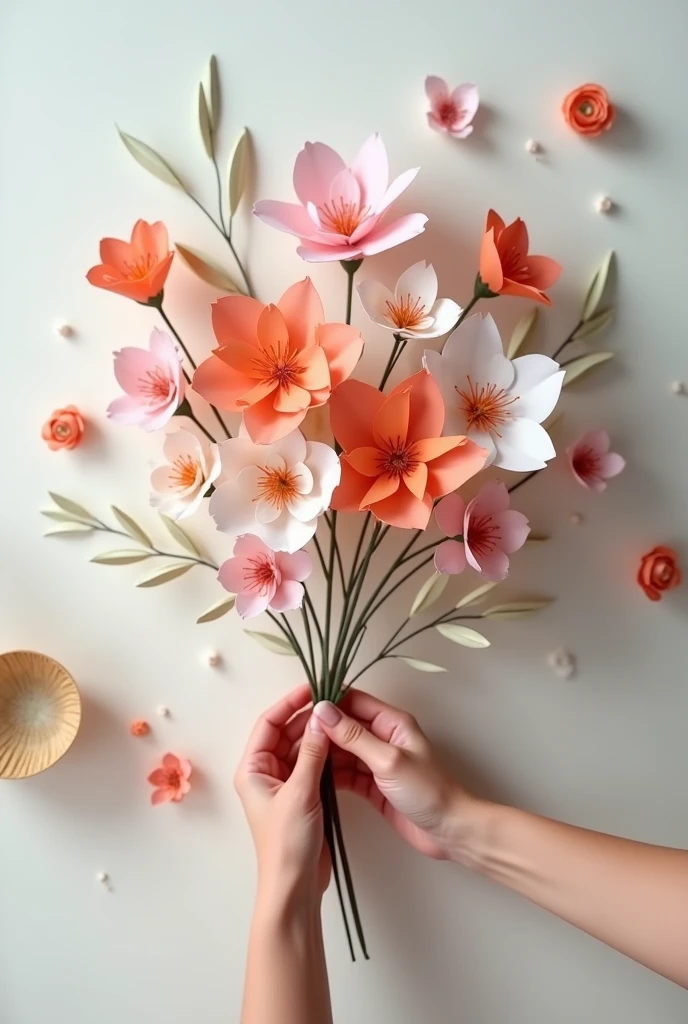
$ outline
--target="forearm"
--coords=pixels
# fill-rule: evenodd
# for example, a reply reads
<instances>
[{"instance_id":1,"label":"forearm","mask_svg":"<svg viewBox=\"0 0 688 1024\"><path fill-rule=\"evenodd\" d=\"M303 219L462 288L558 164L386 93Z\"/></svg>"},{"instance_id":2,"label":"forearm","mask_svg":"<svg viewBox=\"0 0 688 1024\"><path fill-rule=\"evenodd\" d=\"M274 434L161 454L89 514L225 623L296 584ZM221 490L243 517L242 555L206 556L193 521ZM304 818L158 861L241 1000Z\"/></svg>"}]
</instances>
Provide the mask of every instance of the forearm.
<instances>
[{"instance_id":1,"label":"forearm","mask_svg":"<svg viewBox=\"0 0 688 1024\"><path fill-rule=\"evenodd\" d=\"M688 988L688 852L643 844L567 825L511 808L477 803L456 817L455 859L515 891L660 974Z\"/></svg>"}]
</instances>

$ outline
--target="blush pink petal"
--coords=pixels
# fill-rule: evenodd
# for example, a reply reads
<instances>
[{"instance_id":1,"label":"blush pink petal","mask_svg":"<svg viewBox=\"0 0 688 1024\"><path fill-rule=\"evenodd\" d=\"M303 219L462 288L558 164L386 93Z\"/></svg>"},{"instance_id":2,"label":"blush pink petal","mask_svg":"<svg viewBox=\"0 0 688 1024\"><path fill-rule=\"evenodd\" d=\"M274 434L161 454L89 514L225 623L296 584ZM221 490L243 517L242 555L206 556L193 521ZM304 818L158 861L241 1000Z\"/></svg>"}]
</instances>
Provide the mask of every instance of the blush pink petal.
<instances>
[{"instance_id":1,"label":"blush pink petal","mask_svg":"<svg viewBox=\"0 0 688 1024\"><path fill-rule=\"evenodd\" d=\"M292 610L300 608L303 601L304 593L304 588L302 583L294 580L283 580L282 584L278 587L270 603L271 609L280 612Z\"/></svg>"},{"instance_id":2,"label":"blush pink petal","mask_svg":"<svg viewBox=\"0 0 688 1024\"><path fill-rule=\"evenodd\" d=\"M124 425L133 425L138 424L146 417L138 400L129 395L124 395L112 401L107 408L107 416L115 422Z\"/></svg>"},{"instance_id":3,"label":"blush pink petal","mask_svg":"<svg viewBox=\"0 0 688 1024\"><path fill-rule=\"evenodd\" d=\"M427 76L425 80L425 90L427 98L434 107L449 98L449 90L446 81L440 77L436 76Z\"/></svg>"},{"instance_id":4,"label":"blush pink petal","mask_svg":"<svg viewBox=\"0 0 688 1024\"><path fill-rule=\"evenodd\" d=\"M275 554L275 559L276 565L283 578L301 582L307 579L312 574L313 564L310 555L305 551L298 551L291 554L284 552L279 552Z\"/></svg>"},{"instance_id":5,"label":"blush pink petal","mask_svg":"<svg viewBox=\"0 0 688 1024\"><path fill-rule=\"evenodd\" d=\"M469 564L486 578L491 581L498 582L504 579L508 575L509 561L508 557L504 552L498 548L493 549L491 552L478 556L473 553L468 545L465 545L466 557Z\"/></svg>"},{"instance_id":6,"label":"blush pink petal","mask_svg":"<svg viewBox=\"0 0 688 1024\"><path fill-rule=\"evenodd\" d=\"M467 561L464 546L461 542L449 539L442 542L437 548L435 552L434 561L435 567L438 572L452 575L460 574L466 567Z\"/></svg>"},{"instance_id":7,"label":"blush pink petal","mask_svg":"<svg viewBox=\"0 0 688 1024\"><path fill-rule=\"evenodd\" d=\"M475 84L471 83L465 83L456 87L451 94L451 98L462 113L454 128L464 128L471 122L477 111L479 104L479 97L478 90Z\"/></svg>"},{"instance_id":8,"label":"blush pink petal","mask_svg":"<svg viewBox=\"0 0 688 1024\"><path fill-rule=\"evenodd\" d=\"M274 552L257 536L253 534L244 534L237 538L234 545L233 552L234 556L245 558L258 556L262 555L268 557Z\"/></svg>"},{"instance_id":9,"label":"blush pink petal","mask_svg":"<svg viewBox=\"0 0 688 1024\"><path fill-rule=\"evenodd\" d=\"M267 225L297 236L301 238L307 238L315 232L315 226L305 207L298 204L294 204L276 200L260 200L254 204L253 211L255 215Z\"/></svg>"},{"instance_id":10,"label":"blush pink petal","mask_svg":"<svg viewBox=\"0 0 688 1024\"><path fill-rule=\"evenodd\" d=\"M530 532L529 520L521 513L515 510L507 510L495 517L500 531L500 545L503 551L507 554L513 553L521 548L525 542Z\"/></svg>"},{"instance_id":11,"label":"blush pink petal","mask_svg":"<svg viewBox=\"0 0 688 1024\"><path fill-rule=\"evenodd\" d=\"M478 496L469 503L467 510L467 515L493 516L503 512L509 508L509 497L508 490L503 482L491 481L484 485Z\"/></svg>"},{"instance_id":12,"label":"blush pink petal","mask_svg":"<svg viewBox=\"0 0 688 1024\"><path fill-rule=\"evenodd\" d=\"M240 593L245 588L245 574L248 567L248 556L237 556L224 561L218 570L218 579L222 586L230 593Z\"/></svg>"},{"instance_id":13,"label":"blush pink petal","mask_svg":"<svg viewBox=\"0 0 688 1024\"><path fill-rule=\"evenodd\" d=\"M602 476L606 479L614 477L621 473L625 467L626 461L619 453L608 452L601 455L600 462L600 471Z\"/></svg>"},{"instance_id":14,"label":"blush pink petal","mask_svg":"<svg viewBox=\"0 0 688 1024\"><path fill-rule=\"evenodd\" d=\"M296 159L293 175L294 189L301 203L305 206L310 200L316 207L324 204L329 198L331 181L345 166L343 159L335 150L323 143L306 142Z\"/></svg>"},{"instance_id":15,"label":"blush pink petal","mask_svg":"<svg viewBox=\"0 0 688 1024\"><path fill-rule=\"evenodd\" d=\"M365 140L354 161L351 169L359 182L360 187L362 204L371 210L375 210L382 199L389 182L389 168L386 150L379 133L373 133Z\"/></svg>"},{"instance_id":16,"label":"blush pink petal","mask_svg":"<svg viewBox=\"0 0 688 1024\"><path fill-rule=\"evenodd\" d=\"M249 593L241 593L237 595L235 606L238 615L242 618L251 618L261 614L268 608L273 595L269 591L263 594Z\"/></svg>"},{"instance_id":17,"label":"blush pink petal","mask_svg":"<svg viewBox=\"0 0 688 1024\"><path fill-rule=\"evenodd\" d=\"M358 245L361 253L365 256L369 256L379 253L402 243L414 237L423 232L428 219L424 214L416 213L406 215L388 224L376 226Z\"/></svg>"},{"instance_id":18,"label":"blush pink petal","mask_svg":"<svg viewBox=\"0 0 688 1024\"><path fill-rule=\"evenodd\" d=\"M445 496L440 500L435 509L435 519L440 530L449 538L463 533L466 505L464 500L458 493L454 492Z\"/></svg>"},{"instance_id":19,"label":"blush pink petal","mask_svg":"<svg viewBox=\"0 0 688 1024\"><path fill-rule=\"evenodd\" d=\"M408 188L418 174L420 168L412 168L402 173L393 180L387 189L375 212L381 214Z\"/></svg>"},{"instance_id":20,"label":"blush pink petal","mask_svg":"<svg viewBox=\"0 0 688 1024\"><path fill-rule=\"evenodd\" d=\"M301 240L303 244L296 248L297 254L306 262L317 262L340 261L344 259L360 258L364 254L360 246L339 245L331 246L309 241L305 236Z\"/></svg>"},{"instance_id":21,"label":"blush pink petal","mask_svg":"<svg viewBox=\"0 0 688 1024\"><path fill-rule=\"evenodd\" d=\"M154 373L158 362L151 353L144 349L133 347L126 347L114 353L114 359L113 368L116 381L123 390L132 395L139 393L141 381L149 373Z\"/></svg>"}]
</instances>

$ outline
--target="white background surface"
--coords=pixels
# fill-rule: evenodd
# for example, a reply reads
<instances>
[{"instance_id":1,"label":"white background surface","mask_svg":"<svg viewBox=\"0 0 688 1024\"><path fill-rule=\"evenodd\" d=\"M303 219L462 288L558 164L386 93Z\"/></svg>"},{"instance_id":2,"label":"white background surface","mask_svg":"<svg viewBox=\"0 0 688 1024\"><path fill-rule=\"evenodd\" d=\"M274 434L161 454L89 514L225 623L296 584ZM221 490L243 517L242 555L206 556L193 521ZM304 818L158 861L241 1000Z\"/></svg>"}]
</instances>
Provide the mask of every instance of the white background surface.
<instances>
[{"instance_id":1,"label":"white background surface","mask_svg":"<svg viewBox=\"0 0 688 1024\"><path fill-rule=\"evenodd\" d=\"M195 83L210 52L218 54L224 91L222 160L243 123L253 130L259 170L257 196L290 199L292 161L305 139L328 141L350 158L369 131L381 130L394 172L419 164L424 168L398 208L430 214L426 235L371 262L365 271L389 278L420 257L434 261L446 295L468 298L486 209L526 218L535 250L558 258L565 267L539 341L550 353L574 322L589 272L609 246L619 252L618 322L602 343L619 351L617 361L567 392L559 447L590 426L606 425L630 466L601 499L580 491L560 463L519 493L519 505L553 541L517 555L504 595L558 595L557 607L536 620L486 626L494 647L484 652L463 651L433 637L414 651L453 666L447 677L418 675L399 667L371 673L367 686L412 710L454 762L460 755L481 791L578 824L670 845L688 845L688 696L683 665L687 588L652 606L633 583L638 556L658 542L685 548L687 400L669 395L669 381L688 377L685 324L686 8L677 0L490 3L383 3L122 1L117 5L9 0L2 13L2 275L3 417L0 647L42 650L68 665L84 693L84 724L69 757L41 778L0 785L0 1020L5 1024L174 1024L237 1021L254 874L250 840L229 780L249 728L259 711L299 679L297 666L253 646L232 618L198 628L194 618L219 595L212 574L201 569L157 592L134 590L137 569L91 566L89 556L108 547L107 538L41 541L41 508L48 487L83 501L103 516L115 500L163 537L147 504L146 477L158 442L105 421L104 407L116 393L109 353L122 344L144 344L155 314L89 287L84 280L102 235L127 236L136 217L166 220L172 237L225 257L221 240L189 201L138 169L116 138L113 122L157 147L211 203L214 186L193 118ZM469 1024L679 1023L688 1013L687 994L505 891L409 852L363 806L345 799L346 828L373 961L350 966L333 895L326 899L325 923L336 1022ZM474 137L456 146L425 126L423 80L428 72L479 83L484 104ZM261 297L273 299L304 273L292 240L244 217L237 231ZM617 127L605 137L588 143L565 128L557 110L565 91L587 79L605 83L620 109ZM169 308L197 356L209 351L211 291L176 264L168 284ZM195 791L182 806L151 809L145 776L166 749L190 756L197 770ZM40 440L40 425L52 408L72 401L96 424L78 452L51 454ZM332 320L343 315L344 277L337 265L312 268ZM556 680L544 658L562 644L579 658L577 678ZM502 298L491 308L506 331L528 305ZM145 741L131 740L127 726L134 717L148 717L155 732ZM66 343L50 333L57 317L75 324L79 338ZM600 217L592 206L602 192L620 203L618 216ZM222 672L204 667L200 655L216 645L226 660ZM197 530L221 559L230 543L211 530ZM538 164L523 149L529 136L544 143L548 159ZM385 338L366 327L369 367ZM111 895L94 880L99 869L112 875ZM169 721L155 717L161 702L172 708ZM586 515L582 527L569 525L573 510Z\"/></svg>"}]
</instances>

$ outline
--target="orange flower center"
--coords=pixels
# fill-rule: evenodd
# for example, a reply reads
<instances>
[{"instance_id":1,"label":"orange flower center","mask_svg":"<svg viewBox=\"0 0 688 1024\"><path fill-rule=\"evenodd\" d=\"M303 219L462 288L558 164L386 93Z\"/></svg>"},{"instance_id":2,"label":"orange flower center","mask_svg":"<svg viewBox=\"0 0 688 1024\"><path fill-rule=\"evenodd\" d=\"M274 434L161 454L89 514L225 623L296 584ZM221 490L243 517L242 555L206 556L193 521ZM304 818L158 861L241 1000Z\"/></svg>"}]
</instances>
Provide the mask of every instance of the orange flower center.
<instances>
[{"instance_id":1,"label":"orange flower center","mask_svg":"<svg viewBox=\"0 0 688 1024\"><path fill-rule=\"evenodd\" d=\"M279 387L287 388L296 383L297 378L303 371L303 367L298 364L298 353L291 349L288 341L279 342L277 346L262 350L255 361L256 368L261 374L262 379L267 382L276 383Z\"/></svg>"},{"instance_id":2,"label":"orange flower center","mask_svg":"<svg viewBox=\"0 0 688 1024\"><path fill-rule=\"evenodd\" d=\"M127 270L126 278L132 281L141 280L148 276L158 261L155 255L151 253L147 253L140 256L136 262L132 263L125 263Z\"/></svg>"},{"instance_id":3,"label":"orange flower center","mask_svg":"<svg viewBox=\"0 0 688 1024\"><path fill-rule=\"evenodd\" d=\"M573 462L573 469L580 477L584 478L598 475L600 467L600 459L597 453L591 447L587 447L576 452Z\"/></svg>"},{"instance_id":4,"label":"orange flower center","mask_svg":"<svg viewBox=\"0 0 688 1024\"><path fill-rule=\"evenodd\" d=\"M400 477L414 470L419 462L417 450L413 444L408 445L400 440L390 441L383 451L378 452L378 467L380 474L385 473L392 476Z\"/></svg>"},{"instance_id":5,"label":"orange flower center","mask_svg":"<svg viewBox=\"0 0 688 1024\"><path fill-rule=\"evenodd\" d=\"M485 556L493 551L501 539L499 528L490 515L471 517L468 528L466 541L469 547L477 556Z\"/></svg>"},{"instance_id":6,"label":"orange flower center","mask_svg":"<svg viewBox=\"0 0 688 1024\"><path fill-rule=\"evenodd\" d=\"M285 465L281 468L261 467L264 475L259 478L257 486L258 494L254 500L263 500L276 507L281 511L299 495L297 483L297 475Z\"/></svg>"},{"instance_id":7,"label":"orange flower center","mask_svg":"<svg viewBox=\"0 0 688 1024\"><path fill-rule=\"evenodd\" d=\"M276 583L276 576L275 567L271 560L264 556L259 556L247 560L250 567L244 571L244 581L246 590L253 590L263 594L268 588Z\"/></svg>"},{"instance_id":8,"label":"orange flower center","mask_svg":"<svg viewBox=\"0 0 688 1024\"><path fill-rule=\"evenodd\" d=\"M179 490L186 490L193 486L196 480L199 463L188 454L177 457L172 465L170 473L170 479Z\"/></svg>"},{"instance_id":9,"label":"orange flower center","mask_svg":"<svg viewBox=\"0 0 688 1024\"><path fill-rule=\"evenodd\" d=\"M420 298L413 299L408 292L405 296L395 297L394 303L386 299L387 316L397 328L403 329L416 327L422 320L425 314L425 308Z\"/></svg>"},{"instance_id":10,"label":"orange flower center","mask_svg":"<svg viewBox=\"0 0 688 1024\"><path fill-rule=\"evenodd\" d=\"M580 104L578 108L579 112L585 116L590 116L593 112L594 108L591 102L586 100Z\"/></svg>"},{"instance_id":11,"label":"orange flower center","mask_svg":"<svg viewBox=\"0 0 688 1024\"><path fill-rule=\"evenodd\" d=\"M467 388L462 390L455 388L462 403L462 409L467 418L467 429L473 429L494 433L501 437L498 428L510 419L509 407L518 400L518 396L510 397L509 393L493 384L478 386L467 375Z\"/></svg>"},{"instance_id":12,"label":"orange flower center","mask_svg":"<svg viewBox=\"0 0 688 1024\"><path fill-rule=\"evenodd\" d=\"M151 404L169 397L170 389L170 380L163 370L160 366L156 366L153 370L149 370L138 380L139 390L143 395L147 396Z\"/></svg>"},{"instance_id":13,"label":"orange flower center","mask_svg":"<svg viewBox=\"0 0 688 1024\"><path fill-rule=\"evenodd\" d=\"M332 231L347 236L351 235L369 213L369 208L349 200L340 198L329 201L317 209L321 224L325 230Z\"/></svg>"}]
</instances>

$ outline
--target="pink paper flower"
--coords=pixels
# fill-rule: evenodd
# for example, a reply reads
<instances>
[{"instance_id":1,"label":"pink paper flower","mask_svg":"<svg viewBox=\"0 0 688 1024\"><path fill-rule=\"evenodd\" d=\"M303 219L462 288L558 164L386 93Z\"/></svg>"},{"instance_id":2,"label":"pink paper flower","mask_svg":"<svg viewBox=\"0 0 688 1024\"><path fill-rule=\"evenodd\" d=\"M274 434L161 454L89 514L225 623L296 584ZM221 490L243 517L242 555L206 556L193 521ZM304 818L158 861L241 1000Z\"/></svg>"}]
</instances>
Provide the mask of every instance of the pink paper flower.
<instances>
[{"instance_id":1,"label":"pink paper flower","mask_svg":"<svg viewBox=\"0 0 688 1024\"><path fill-rule=\"evenodd\" d=\"M610 439L607 431L600 429L585 434L573 445L566 449L570 466L575 479L583 486L600 494L606 488L607 480L621 473L626 464L624 458L619 454L610 452Z\"/></svg>"},{"instance_id":2,"label":"pink paper flower","mask_svg":"<svg viewBox=\"0 0 688 1024\"><path fill-rule=\"evenodd\" d=\"M303 581L309 577L312 571L312 561L307 552L300 550L291 554L273 551L258 536L247 534L238 538L233 549L234 557L224 562L219 569L218 578L223 587L231 593L237 594L235 608L242 618L251 618L260 614L268 608L280 612L296 609L301 606L304 594Z\"/></svg>"},{"instance_id":3,"label":"pink paper flower","mask_svg":"<svg viewBox=\"0 0 688 1024\"><path fill-rule=\"evenodd\" d=\"M467 504L457 492L448 495L439 502L435 510L435 517L440 530L450 539L441 543L435 553L435 566L438 572L456 574L462 572L468 564L487 579L497 582L505 578L508 572L509 555L522 547L530 531L529 522L522 513L509 509L509 494L504 483L492 481L486 484L475 498Z\"/></svg>"},{"instance_id":4,"label":"pink paper flower","mask_svg":"<svg viewBox=\"0 0 688 1024\"><path fill-rule=\"evenodd\" d=\"M446 132L456 138L464 139L473 132L472 122L479 105L479 95L477 85L468 83L457 86L451 93L444 79L434 76L428 76L425 81L425 90L431 107L427 114L428 123L434 130Z\"/></svg>"},{"instance_id":5,"label":"pink paper flower","mask_svg":"<svg viewBox=\"0 0 688 1024\"><path fill-rule=\"evenodd\" d=\"M347 167L339 154L325 144L307 142L297 157L293 175L294 188L300 202L296 204L272 200L261 200L255 204L253 212L267 224L298 237L302 241L296 252L306 261L319 262L359 258L375 254L398 245L423 231L428 217L419 213L409 214L383 225L379 222L389 207L413 181L419 168L407 170L390 183L387 153L379 134L373 133L363 144L351 167Z\"/></svg>"},{"instance_id":6,"label":"pink paper flower","mask_svg":"<svg viewBox=\"0 0 688 1024\"><path fill-rule=\"evenodd\" d=\"M126 347L114 354L114 367L115 377L126 394L111 402L107 411L109 417L118 423L139 425L145 430L154 431L164 426L172 417L184 398L185 382L181 365L181 357L172 338L165 332L156 328L150 333L149 350L133 347Z\"/></svg>"},{"instance_id":7,"label":"pink paper flower","mask_svg":"<svg viewBox=\"0 0 688 1024\"><path fill-rule=\"evenodd\" d=\"M148 777L148 782L156 788L151 795L151 803L155 805L167 802L180 802L190 790L191 786L189 780L192 769L191 763L187 759L182 759L171 753L163 755L162 766L154 770Z\"/></svg>"}]
</instances>

